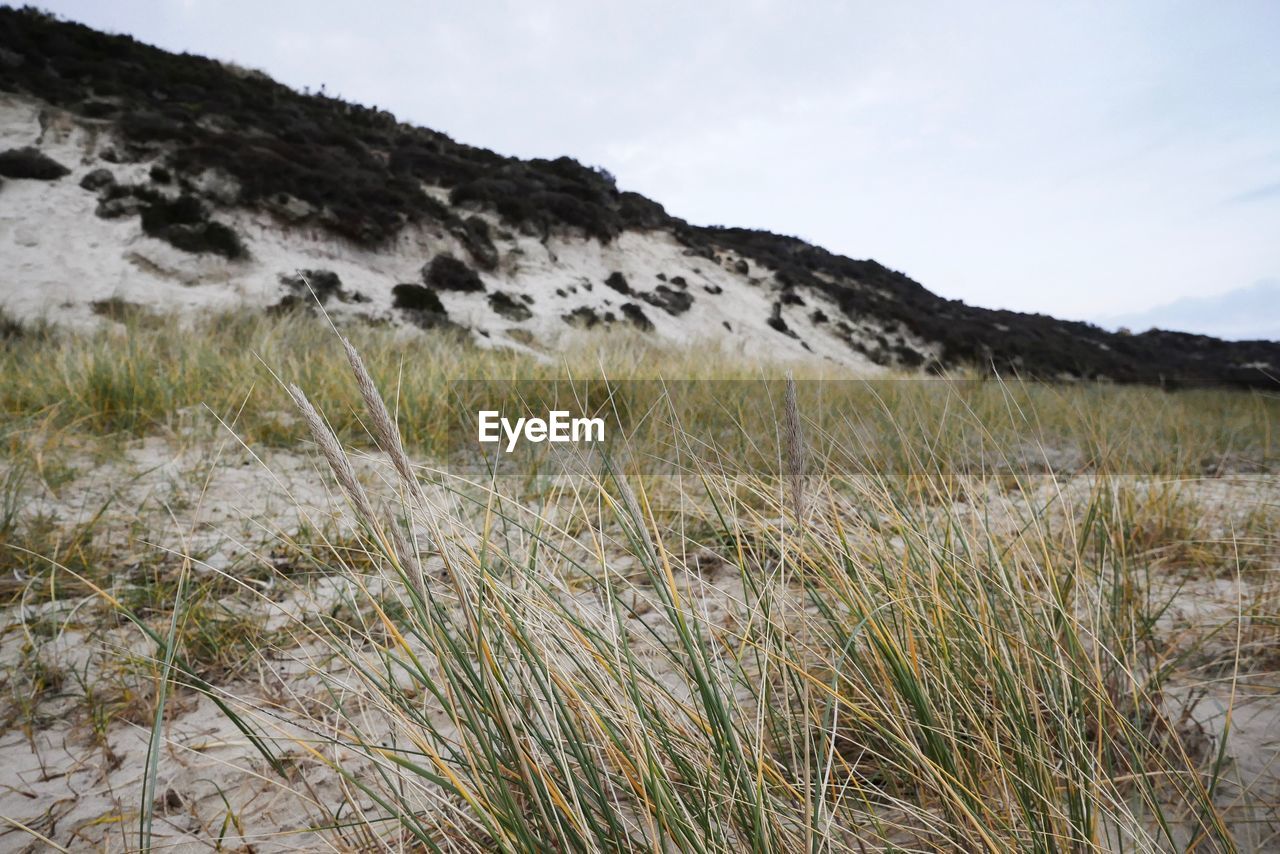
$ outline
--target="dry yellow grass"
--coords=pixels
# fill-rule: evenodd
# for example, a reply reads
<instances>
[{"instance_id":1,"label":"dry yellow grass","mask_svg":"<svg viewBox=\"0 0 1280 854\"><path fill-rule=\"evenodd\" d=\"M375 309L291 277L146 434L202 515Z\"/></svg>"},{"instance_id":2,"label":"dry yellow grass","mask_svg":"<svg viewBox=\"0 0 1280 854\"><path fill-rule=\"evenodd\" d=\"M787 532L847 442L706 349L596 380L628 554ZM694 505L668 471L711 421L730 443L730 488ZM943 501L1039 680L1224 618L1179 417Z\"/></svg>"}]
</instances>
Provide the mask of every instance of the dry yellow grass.
<instances>
[{"instance_id":1,"label":"dry yellow grass","mask_svg":"<svg viewBox=\"0 0 1280 854\"><path fill-rule=\"evenodd\" d=\"M783 467L691 470L679 477L637 473L635 459L515 478L466 477L434 465L440 419L459 378L724 380L706 351L647 354L642 370L599 341L551 363L383 329L346 329L369 370L355 374L336 334L314 318L231 317L178 338L141 323L91 336L9 341L3 399L12 461L43 447L50 459L28 471L55 471L58 454L149 434L196 446L233 431L249 445L319 446L355 521L347 531L276 528L232 570L209 571L180 553L160 554L126 580L118 577L117 515L62 530L24 515L20 480L7 489L3 534L17 607L45 607L37 621L10 609L29 651L7 684L11 721L36 731L49 694L79 691L81 712L104 735L124 721L159 724L185 696L216 697L263 759L264 774L295 793L314 830L340 849L830 851L881 850L1228 850L1264 843L1277 828L1266 793L1231 788L1226 742L1205 730L1184 690L1196 652L1227 637L1226 665L1206 684L1234 699L1244 671L1256 691L1273 682L1263 650L1275 633L1275 480L1260 474L1211 510L1187 472L1271 464L1275 398L1230 392L964 382L961 396L932 397L907 383L883 386L871 397L828 368L736 365L732 379L797 375L794 407L765 412L738 411L732 420ZM49 615L134 632L130 669L77 687L39 652L44 638L66 629ZM1181 574L1242 582L1253 595L1238 617L1174 635L1165 627ZM1050 474L1022 448L983 471L965 441L984 434L996 449L1049 436L1087 452L1088 472ZM833 460L853 402L876 412L886 476ZM142 789L122 847L151 845L161 798L162 727L155 727ZM667 423L666 447L686 447L725 415L711 383L687 387L680 428ZM264 699L243 676L276 668L283 655L303 663L292 694ZM843 400L806 398L835 387ZM242 821L229 805L224 834ZM294 414L304 395L317 414Z\"/></svg>"}]
</instances>

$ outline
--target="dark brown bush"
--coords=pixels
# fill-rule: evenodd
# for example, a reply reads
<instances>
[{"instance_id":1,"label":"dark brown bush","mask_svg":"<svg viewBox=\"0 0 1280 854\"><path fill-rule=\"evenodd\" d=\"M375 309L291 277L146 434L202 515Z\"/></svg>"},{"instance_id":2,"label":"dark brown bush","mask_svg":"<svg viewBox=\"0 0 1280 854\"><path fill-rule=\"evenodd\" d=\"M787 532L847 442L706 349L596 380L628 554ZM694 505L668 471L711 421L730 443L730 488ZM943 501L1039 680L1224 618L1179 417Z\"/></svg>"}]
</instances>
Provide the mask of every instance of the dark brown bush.
<instances>
[{"instance_id":1,"label":"dark brown bush","mask_svg":"<svg viewBox=\"0 0 1280 854\"><path fill-rule=\"evenodd\" d=\"M463 262L448 255L439 255L423 267L423 278L426 284L438 290L466 292L479 292L484 290L484 285L475 271Z\"/></svg>"},{"instance_id":2,"label":"dark brown bush","mask_svg":"<svg viewBox=\"0 0 1280 854\"><path fill-rule=\"evenodd\" d=\"M0 152L0 176L17 179L56 180L70 174L70 170L34 147L25 147Z\"/></svg>"}]
</instances>

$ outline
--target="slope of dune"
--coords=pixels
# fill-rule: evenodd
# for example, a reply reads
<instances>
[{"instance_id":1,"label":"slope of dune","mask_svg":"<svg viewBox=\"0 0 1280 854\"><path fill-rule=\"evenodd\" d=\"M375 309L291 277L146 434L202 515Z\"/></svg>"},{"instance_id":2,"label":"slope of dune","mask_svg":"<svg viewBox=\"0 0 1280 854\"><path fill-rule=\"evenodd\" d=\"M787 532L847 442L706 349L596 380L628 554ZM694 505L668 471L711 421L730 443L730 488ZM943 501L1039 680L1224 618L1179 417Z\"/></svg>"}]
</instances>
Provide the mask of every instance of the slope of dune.
<instances>
[{"instance_id":1,"label":"slope of dune","mask_svg":"<svg viewBox=\"0 0 1280 854\"><path fill-rule=\"evenodd\" d=\"M245 305L267 308L323 302L329 311L415 327L458 326L479 343L553 351L580 329L635 328L673 342L710 339L775 358L814 356L859 369L940 370L966 366L1047 379L1075 378L1271 386L1280 367L1280 343L1232 342L1181 333L1116 334L1086 323L974 307L936 296L905 275L870 260L851 260L789 237L759 231L689 225L642 196L619 189L612 175L568 159L522 161L456 142L440 132L404 124L385 112L283 87L261 73L187 54L177 55L30 10L0 7L0 242L7 272L0 282L0 308L21 322L96 323L104 302L125 301L183 312Z\"/></svg>"}]
</instances>

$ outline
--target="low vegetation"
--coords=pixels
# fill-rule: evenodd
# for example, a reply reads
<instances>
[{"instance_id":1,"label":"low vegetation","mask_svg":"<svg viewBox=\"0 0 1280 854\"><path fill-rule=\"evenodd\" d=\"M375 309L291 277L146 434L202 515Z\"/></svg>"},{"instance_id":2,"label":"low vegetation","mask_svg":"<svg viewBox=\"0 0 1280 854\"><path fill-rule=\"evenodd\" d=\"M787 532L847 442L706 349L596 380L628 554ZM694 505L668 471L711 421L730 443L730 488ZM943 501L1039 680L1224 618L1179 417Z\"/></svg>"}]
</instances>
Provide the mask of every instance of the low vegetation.
<instances>
[{"instance_id":1,"label":"low vegetation","mask_svg":"<svg viewBox=\"0 0 1280 854\"><path fill-rule=\"evenodd\" d=\"M1133 334L1112 333L1090 323L1059 320L1050 316L982 308L937 296L904 274L872 260L852 260L794 238L748 228L681 228L682 239L713 259L728 249L765 265L787 288L804 287L829 295L849 318L876 316L922 340L941 344L941 366L967 365L1003 374L1046 379L1099 379L1173 387L1207 384L1275 388L1280 381L1280 344L1264 341L1228 342L1202 335L1154 330ZM898 362L913 367L921 358L906 351L898 353Z\"/></svg>"},{"instance_id":2,"label":"low vegetation","mask_svg":"<svg viewBox=\"0 0 1280 854\"><path fill-rule=\"evenodd\" d=\"M59 179L69 174L70 170L32 146L18 149L11 149L0 153L0 176L11 178L28 179L49 181Z\"/></svg>"},{"instance_id":3,"label":"low vegetation","mask_svg":"<svg viewBox=\"0 0 1280 854\"><path fill-rule=\"evenodd\" d=\"M451 189L456 204L477 204L497 210L513 225L544 232L553 226L575 228L604 240L661 212L659 205L616 190L610 176L567 159L523 161L454 142L443 134L400 124L392 114L325 95L296 92L261 75L196 56L171 54L120 35L109 35L29 9L4 8L0 10L0 42L21 60L7 70L4 88L21 90L80 115L116 123L125 147L114 156L123 160L147 160L161 155L175 174L187 182L212 169L233 178L239 188L238 203L284 212L296 199L310 211L304 215L337 236L371 247L387 242L409 221L437 222L471 235L482 254L485 239L472 223L422 191L423 182Z\"/></svg>"},{"instance_id":4,"label":"low vegetation","mask_svg":"<svg viewBox=\"0 0 1280 854\"><path fill-rule=\"evenodd\" d=\"M1269 471L1276 461L1275 433L1280 401L1266 393L1194 388L1177 391L1102 383L1049 384L989 381L971 373L931 380L854 381L833 368L793 365L801 400L813 414L811 442L835 472L916 470L922 465L953 472L990 468L1078 472L1193 474ZM307 311L231 314L191 320L182 336L152 314L120 304L104 304L102 312L116 321L90 334L18 328L0 348L0 369L9 379L0 390L0 412L10 423L41 424L111 436L173 434L234 416L248 441L293 444L305 438L280 381L304 386L346 444L368 444L357 391L342 379L343 354L334 347L330 322ZM486 380L485 395L508 407L536 406L573 387L570 377L612 381L611 415L630 438L667 453L671 427L702 424L703 459L739 459L740 469L777 470L769 461L782 396L778 366L710 349L665 351L640 336L615 327L551 364L513 351L481 350L450 331L405 336L385 328L356 325L344 331L360 348L379 387L398 389L394 403L406 442L415 453L442 457L457 449L475 405L463 380ZM397 305L408 311L443 318L443 309L430 287L397 285ZM345 294L338 279L313 270L320 297ZM433 263L429 280L444 269Z\"/></svg>"}]
</instances>

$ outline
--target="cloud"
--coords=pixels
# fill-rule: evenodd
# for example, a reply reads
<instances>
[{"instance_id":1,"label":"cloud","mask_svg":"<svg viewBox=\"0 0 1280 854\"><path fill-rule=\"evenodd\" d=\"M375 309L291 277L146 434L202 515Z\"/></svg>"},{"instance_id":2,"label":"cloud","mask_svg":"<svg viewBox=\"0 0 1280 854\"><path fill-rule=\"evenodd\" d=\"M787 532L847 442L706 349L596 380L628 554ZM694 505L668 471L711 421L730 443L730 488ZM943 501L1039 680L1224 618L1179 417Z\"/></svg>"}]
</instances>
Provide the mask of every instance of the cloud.
<instances>
[{"instance_id":1,"label":"cloud","mask_svg":"<svg viewBox=\"0 0 1280 854\"><path fill-rule=\"evenodd\" d=\"M1226 200L1226 204L1244 204L1271 200L1280 198L1280 181L1266 184L1249 191L1233 196Z\"/></svg>"},{"instance_id":2,"label":"cloud","mask_svg":"<svg viewBox=\"0 0 1280 854\"><path fill-rule=\"evenodd\" d=\"M1139 331L1154 328L1201 333L1234 340L1264 339L1280 341L1280 313L1276 309L1280 304L1280 280L1263 280L1251 285L1213 296L1184 298L1140 312L1110 317L1100 321L1112 328L1123 326Z\"/></svg>"}]
</instances>

